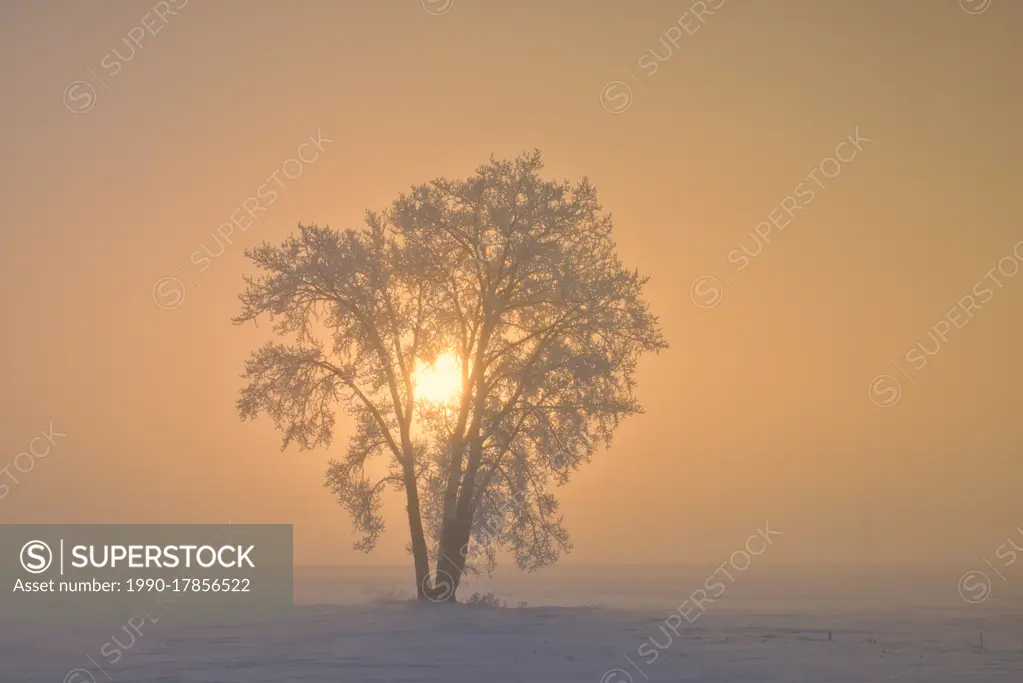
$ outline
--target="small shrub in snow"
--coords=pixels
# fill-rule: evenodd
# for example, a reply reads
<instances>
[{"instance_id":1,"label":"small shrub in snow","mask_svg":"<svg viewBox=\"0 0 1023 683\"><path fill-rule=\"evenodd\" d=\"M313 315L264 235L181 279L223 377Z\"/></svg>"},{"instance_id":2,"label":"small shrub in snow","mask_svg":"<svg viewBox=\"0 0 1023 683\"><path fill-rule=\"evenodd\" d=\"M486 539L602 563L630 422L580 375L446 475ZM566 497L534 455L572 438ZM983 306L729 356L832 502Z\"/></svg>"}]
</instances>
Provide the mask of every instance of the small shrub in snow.
<instances>
[{"instance_id":1,"label":"small shrub in snow","mask_svg":"<svg viewBox=\"0 0 1023 683\"><path fill-rule=\"evenodd\" d=\"M495 595L491 591L484 594L475 592L465 600L465 604L483 607L498 608L503 608L507 607L507 603Z\"/></svg>"}]
</instances>

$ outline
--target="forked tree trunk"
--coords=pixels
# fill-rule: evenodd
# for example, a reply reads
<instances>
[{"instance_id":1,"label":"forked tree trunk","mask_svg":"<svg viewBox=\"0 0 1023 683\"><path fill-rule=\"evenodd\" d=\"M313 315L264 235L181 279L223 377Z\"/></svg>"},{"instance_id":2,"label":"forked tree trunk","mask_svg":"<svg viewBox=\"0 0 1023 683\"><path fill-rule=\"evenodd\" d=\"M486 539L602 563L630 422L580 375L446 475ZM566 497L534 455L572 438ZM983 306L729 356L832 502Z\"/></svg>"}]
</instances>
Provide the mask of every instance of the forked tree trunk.
<instances>
[{"instance_id":1,"label":"forked tree trunk","mask_svg":"<svg viewBox=\"0 0 1023 683\"><path fill-rule=\"evenodd\" d=\"M472 512L471 505L462 503L462 498L460 498L455 518L450 526L450 536L447 546L446 558L450 564L448 571L453 578L450 600L454 600L456 591L464 574L465 566L467 560L472 524ZM473 485L468 480L463 486L462 496L467 500L471 500Z\"/></svg>"},{"instance_id":2,"label":"forked tree trunk","mask_svg":"<svg viewBox=\"0 0 1023 683\"><path fill-rule=\"evenodd\" d=\"M468 464L458 495L453 517L445 517L443 522L439 555L437 565L437 577L450 585L449 594L443 596L445 600L455 601L457 589L464 574L471 534L473 509L472 504L475 491L475 480L481 456L478 440L474 439L471 443Z\"/></svg>"},{"instance_id":3,"label":"forked tree trunk","mask_svg":"<svg viewBox=\"0 0 1023 683\"><path fill-rule=\"evenodd\" d=\"M458 548L456 544L459 536L457 532L458 521L456 517L456 510L459 485L461 478L461 458L457 455L461 452L462 444L459 440L450 444L453 456L444 497L436 570L433 577L438 585L436 591L429 598L435 602L454 601L458 584L460 568L456 562Z\"/></svg>"}]
</instances>

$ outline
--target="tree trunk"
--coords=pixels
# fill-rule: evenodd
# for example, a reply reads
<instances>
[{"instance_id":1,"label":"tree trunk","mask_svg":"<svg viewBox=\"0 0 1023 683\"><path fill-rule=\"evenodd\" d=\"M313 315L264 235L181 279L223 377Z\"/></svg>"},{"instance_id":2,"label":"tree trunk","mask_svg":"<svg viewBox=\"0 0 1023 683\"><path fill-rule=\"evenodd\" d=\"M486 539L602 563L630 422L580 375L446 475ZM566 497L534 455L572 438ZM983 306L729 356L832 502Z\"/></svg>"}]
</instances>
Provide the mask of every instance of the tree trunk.
<instances>
[{"instance_id":1,"label":"tree trunk","mask_svg":"<svg viewBox=\"0 0 1023 683\"><path fill-rule=\"evenodd\" d=\"M450 595L445 596L447 600L453 601L465 569L471 535L473 511L472 502L475 490L475 479L481 457L478 435L470 441L470 451L466 471L462 481L453 517L446 515L443 522L439 555L437 565L437 573L439 578L446 582L450 582Z\"/></svg>"},{"instance_id":2,"label":"tree trunk","mask_svg":"<svg viewBox=\"0 0 1023 683\"><path fill-rule=\"evenodd\" d=\"M438 585L438 590L430 599L435 602L454 602L456 598L456 593L464 567L463 546L458 542L462 535L462 520L458 518L452 518L446 517L443 522L439 550L435 580Z\"/></svg>"},{"instance_id":3,"label":"tree trunk","mask_svg":"<svg viewBox=\"0 0 1023 683\"><path fill-rule=\"evenodd\" d=\"M414 472L414 467L409 459L403 467L403 476L407 497L407 508L411 537L416 578L417 596L421 600L429 597L430 581L429 560L423 527L417 483Z\"/></svg>"},{"instance_id":4,"label":"tree trunk","mask_svg":"<svg viewBox=\"0 0 1023 683\"><path fill-rule=\"evenodd\" d=\"M464 563L458 563L460 547L457 540L462 536L459 529L460 523L457 513L457 505L459 486L462 480L462 450L465 444L459 437L451 442L452 461L449 466L448 479L443 502L443 513L435 575L435 582L444 585L445 591L438 590L430 599L436 602L455 601L455 595Z\"/></svg>"},{"instance_id":5,"label":"tree trunk","mask_svg":"<svg viewBox=\"0 0 1023 683\"><path fill-rule=\"evenodd\" d=\"M454 578L452 594L452 601L463 574L468 554L472 525L472 507L470 502L474 489L472 479L467 473L467 480L463 484L457 509L455 521L451 526L448 555L452 565L451 574Z\"/></svg>"}]
</instances>

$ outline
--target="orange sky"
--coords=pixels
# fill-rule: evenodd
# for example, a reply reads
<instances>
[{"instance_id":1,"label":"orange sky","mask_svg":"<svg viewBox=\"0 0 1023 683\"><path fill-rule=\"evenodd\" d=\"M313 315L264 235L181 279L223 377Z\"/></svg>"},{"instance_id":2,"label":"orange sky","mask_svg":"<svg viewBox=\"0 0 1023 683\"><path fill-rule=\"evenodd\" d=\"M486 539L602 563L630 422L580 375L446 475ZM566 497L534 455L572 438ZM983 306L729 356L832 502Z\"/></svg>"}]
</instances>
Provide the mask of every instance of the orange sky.
<instances>
[{"instance_id":1,"label":"orange sky","mask_svg":"<svg viewBox=\"0 0 1023 683\"><path fill-rule=\"evenodd\" d=\"M647 295L673 348L641 365L638 395L648 413L625 422L614 445L563 489L564 513L576 547L567 563L702 562L720 559L767 519L786 534L767 562L974 562L1023 524L1020 496L1023 275L1004 278L984 305L947 329L940 351L918 369L904 357L930 332L1023 238L1018 201L1022 4L1001 0L972 15L955 0L755 3L719 0L642 3L456 0L448 12L443 2L182 2L57 3L20 0L0 6L0 59L4 88L0 269L7 278L0 299L5 331L0 346L0 469L51 423L66 436L14 484L0 502L2 522L294 522L297 563L402 563L408 534L399 500L392 501L389 531L370 558L351 551L350 522L321 485L328 452L278 452L279 437L267 420L241 424L234 409L243 361L268 328L232 327L248 246L279 240L301 221L351 227L417 181L468 174L492 153L502 158L540 147L554 178L590 177L615 220L621 257L651 277ZM796 212L778 208L815 169L857 128L869 141ZM307 162L250 225L240 210L288 159L302 153ZM219 257L197 264L192 257L233 214L242 225ZM886 409L874 405L867 387L882 373L901 379L901 399ZM769 243L739 271L734 254L763 221L774 221ZM178 277L185 299L169 311L154 303L154 283ZM690 296L695 279L717 277L719 303L704 309ZM317 134L333 142L299 148Z\"/></svg>"}]
</instances>

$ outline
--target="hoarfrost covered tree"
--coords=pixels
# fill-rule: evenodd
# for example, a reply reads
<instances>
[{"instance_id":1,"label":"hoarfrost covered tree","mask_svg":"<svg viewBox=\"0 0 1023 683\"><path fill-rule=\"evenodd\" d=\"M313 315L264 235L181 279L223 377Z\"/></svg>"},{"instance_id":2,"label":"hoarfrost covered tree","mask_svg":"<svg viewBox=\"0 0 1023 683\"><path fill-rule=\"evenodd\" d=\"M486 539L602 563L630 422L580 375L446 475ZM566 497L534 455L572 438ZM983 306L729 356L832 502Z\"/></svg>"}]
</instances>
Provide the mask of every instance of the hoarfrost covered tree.
<instances>
[{"instance_id":1,"label":"hoarfrost covered tree","mask_svg":"<svg viewBox=\"0 0 1023 683\"><path fill-rule=\"evenodd\" d=\"M465 180L437 179L398 197L387 211L367 214L366 227L360 231L303 226L280 246L263 245L246 253L265 274L247 280L237 324L269 314L278 336L294 338L291 345L269 342L250 356L238 408L243 420L266 413L283 434L283 448L294 441L301 449L330 444L339 407L355 422L344 458L331 461L325 480L363 535L355 547L371 551L383 530L381 493L388 485L405 494L418 597L438 602L452 600L464 573L493 568L499 548L510 550L520 568L530 571L550 564L571 547L551 485L562 484L602 446L608 446L622 418L642 411L634 396L636 364L642 353L667 347L641 292L647 279L624 267L615 253L611 217L604 214L587 179L574 184L541 179L542 157L536 152L508 161L491 160ZM455 393L440 402L422 397L416 370L444 355L455 358ZM382 476L371 476L371 458L383 458Z\"/></svg>"}]
</instances>

